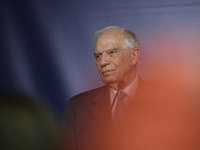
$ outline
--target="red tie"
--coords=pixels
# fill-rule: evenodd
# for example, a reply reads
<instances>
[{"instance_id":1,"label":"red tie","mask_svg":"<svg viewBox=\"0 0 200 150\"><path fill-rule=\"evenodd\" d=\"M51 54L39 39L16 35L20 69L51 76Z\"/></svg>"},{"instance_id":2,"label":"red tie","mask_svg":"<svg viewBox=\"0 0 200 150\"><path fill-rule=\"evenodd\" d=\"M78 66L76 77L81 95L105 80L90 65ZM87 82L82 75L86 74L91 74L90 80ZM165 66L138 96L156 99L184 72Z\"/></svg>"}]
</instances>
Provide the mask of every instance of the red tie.
<instances>
[{"instance_id":1,"label":"red tie","mask_svg":"<svg viewBox=\"0 0 200 150\"><path fill-rule=\"evenodd\" d=\"M125 108L124 100L127 95L123 91L119 91L118 96L117 104L115 109L114 118L114 125L117 125L118 124L120 119L121 119L121 117Z\"/></svg>"}]
</instances>

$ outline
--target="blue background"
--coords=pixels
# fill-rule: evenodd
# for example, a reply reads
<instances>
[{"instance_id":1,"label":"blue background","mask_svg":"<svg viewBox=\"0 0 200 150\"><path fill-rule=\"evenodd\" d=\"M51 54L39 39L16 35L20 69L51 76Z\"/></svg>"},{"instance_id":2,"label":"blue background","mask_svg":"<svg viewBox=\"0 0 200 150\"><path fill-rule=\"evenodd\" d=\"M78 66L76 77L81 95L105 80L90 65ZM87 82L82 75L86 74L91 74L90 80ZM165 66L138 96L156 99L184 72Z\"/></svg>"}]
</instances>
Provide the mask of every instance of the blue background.
<instances>
[{"instance_id":1,"label":"blue background","mask_svg":"<svg viewBox=\"0 0 200 150\"><path fill-rule=\"evenodd\" d=\"M0 86L1 90L6 89L15 88L33 95L38 95L44 97L46 103L50 104L60 118L61 117L67 100L71 97L77 94L103 85L95 65L95 59L93 55L94 45L92 38L94 32L107 26L114 25L126 28L134 32L138 38L141 52L138 64L138 73L144 80L155 80L161 73L154 70L162 70L164 74L168 74L168 68L175 66L179 69L179 73L184 75L184 79L190 83L196 83L199 77L200 39L200 0L194 0L122 0L47 0L1 0L0 5Z\"/></svg>"}]
</instances>

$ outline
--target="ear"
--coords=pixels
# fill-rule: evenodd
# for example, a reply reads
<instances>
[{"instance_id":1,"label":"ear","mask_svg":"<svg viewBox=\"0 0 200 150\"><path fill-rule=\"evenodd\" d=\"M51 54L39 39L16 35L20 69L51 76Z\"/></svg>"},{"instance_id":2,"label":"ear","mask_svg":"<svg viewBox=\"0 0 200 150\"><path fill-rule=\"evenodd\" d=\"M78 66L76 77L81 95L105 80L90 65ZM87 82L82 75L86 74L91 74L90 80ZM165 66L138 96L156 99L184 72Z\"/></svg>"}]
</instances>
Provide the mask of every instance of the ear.
<instances>
[{"instance_id":1,"label":"ear","mask_svg":"<svg viewBox=\"0 0 200 150\"><path fill-rule=\"evenodd\" d=\"M132 65L138 64L137 63L139 58L140 52L139 48L133 48L131 51L130 56L131 54Z\"/></svg>"}]
</instances>

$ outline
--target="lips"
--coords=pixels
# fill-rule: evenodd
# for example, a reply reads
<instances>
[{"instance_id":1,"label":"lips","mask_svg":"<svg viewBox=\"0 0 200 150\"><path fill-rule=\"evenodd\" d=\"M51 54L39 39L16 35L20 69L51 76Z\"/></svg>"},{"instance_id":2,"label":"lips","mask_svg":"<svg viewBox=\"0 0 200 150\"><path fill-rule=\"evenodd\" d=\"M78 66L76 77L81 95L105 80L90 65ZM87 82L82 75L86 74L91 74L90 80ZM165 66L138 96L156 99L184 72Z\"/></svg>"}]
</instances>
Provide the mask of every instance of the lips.
<instances>
[{"instance_id":1,"label":"lips","mask_svg":"<svg viewBox=\"0 0 200 150\"><path fill-rule=\"evenodd\" d=\"M105 75L103 76L108 75L112 72L114 71L112 70L105 70L107 71L102 71L102 75Z\"/></svg>"}]
</instances>

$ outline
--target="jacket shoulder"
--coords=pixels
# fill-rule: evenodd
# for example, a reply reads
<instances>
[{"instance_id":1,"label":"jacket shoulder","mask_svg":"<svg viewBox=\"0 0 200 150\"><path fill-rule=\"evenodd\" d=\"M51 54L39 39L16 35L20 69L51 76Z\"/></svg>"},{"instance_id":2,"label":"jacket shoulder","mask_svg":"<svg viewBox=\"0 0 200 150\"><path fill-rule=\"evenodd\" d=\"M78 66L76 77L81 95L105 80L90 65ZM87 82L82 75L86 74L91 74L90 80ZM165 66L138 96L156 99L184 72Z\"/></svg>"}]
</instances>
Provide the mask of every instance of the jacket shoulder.
<instances>
[{"instance_id":1,"label":"jacket shoulder","mask_svg":"<svg viewBox=\"0 0 200 150\"><path fill-rule=\"evenodd\" d=\"M76 95L70 98L67 102L67 103L69 102L73 105L79 105L83 103L84 103L84 104L88 102L86 101L91 101L92 98L93 100L96 96L97 95L102 92L102 93L106 93L104 92L109 90L107 89L109 89L107 85L104 86L90 90Z\"/></svg>"}]
</instances>

